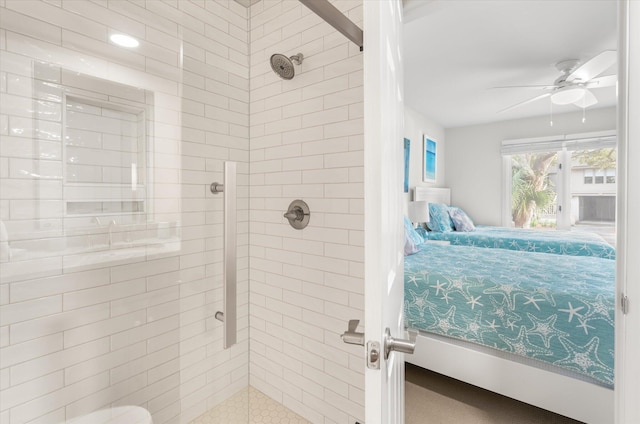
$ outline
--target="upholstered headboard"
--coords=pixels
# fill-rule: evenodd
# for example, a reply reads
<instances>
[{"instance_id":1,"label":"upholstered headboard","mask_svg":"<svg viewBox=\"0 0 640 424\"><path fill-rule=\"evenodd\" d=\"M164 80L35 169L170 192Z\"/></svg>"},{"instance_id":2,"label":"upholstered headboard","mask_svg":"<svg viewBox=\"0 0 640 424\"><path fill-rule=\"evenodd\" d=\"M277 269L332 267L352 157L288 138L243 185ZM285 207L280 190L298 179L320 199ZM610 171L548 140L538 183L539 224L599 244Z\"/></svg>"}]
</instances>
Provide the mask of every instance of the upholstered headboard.
<instances>
[{"instance_id":1,"label":"upholstered headboard","mask_svg":"<svg viewBox=\"0 0 640 424\"><path fill-rule=\"evenodd\" d=\"M414 188L413 201L426 201L429 203L443 203L449 205L450 203L450 188L443 188L421 187L418 186Z\"/></svg>"}]
</instances>

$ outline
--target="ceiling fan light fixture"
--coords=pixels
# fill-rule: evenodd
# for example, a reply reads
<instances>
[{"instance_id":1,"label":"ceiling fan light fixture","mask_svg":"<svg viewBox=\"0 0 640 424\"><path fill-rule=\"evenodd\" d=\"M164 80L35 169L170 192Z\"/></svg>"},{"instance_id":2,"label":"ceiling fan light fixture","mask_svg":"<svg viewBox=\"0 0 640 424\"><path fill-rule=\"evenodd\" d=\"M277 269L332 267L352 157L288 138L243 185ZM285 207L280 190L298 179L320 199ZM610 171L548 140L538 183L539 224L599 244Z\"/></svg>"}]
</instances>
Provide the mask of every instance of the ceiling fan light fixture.
<instances>
[{"instance_id":1,"label":"ceiling fan light fixture","mask_svg":"<svg viewBox=\"0 0 640 424\"><path fill-rule=\"evenodd\" d=\"M558 90L551 95L551 100L554 104L559 105L565 105L574 103L584 98L586 90L582 87L566 87Z\"/></svg>"}]
</instances>

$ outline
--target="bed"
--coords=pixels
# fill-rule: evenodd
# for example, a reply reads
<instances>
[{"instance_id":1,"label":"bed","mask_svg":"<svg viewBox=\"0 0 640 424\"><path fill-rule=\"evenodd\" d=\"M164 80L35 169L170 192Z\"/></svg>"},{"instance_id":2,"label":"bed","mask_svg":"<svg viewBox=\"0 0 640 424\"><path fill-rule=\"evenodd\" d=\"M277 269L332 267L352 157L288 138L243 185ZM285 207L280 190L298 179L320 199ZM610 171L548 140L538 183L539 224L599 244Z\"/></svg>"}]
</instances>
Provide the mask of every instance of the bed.
<instances>
[{"instance_id":1,"label":"bed","mask_svg":"<svg viewBox=\"0 0 640 424\"><path fill-rule=\"evenodd\" d=\"M415 353L406 357L408 362L542 408L588 423L604 424L613 422L613 384L615 261L608 258L475 247L439 241L424 243L417 253L405 257L405 322L409 328L419 330Z\"/></svg>"},{"instance_id":2,"label":"bed","mask_svg":"<svg viewBox=\"0 0 640 424\"><path fill-rule=\"evenodd\" d=\"M524 251L537 252L576 256L592 256L610 259L615 259L615 249L600 236L592 233L572 231L525 229L487 226L476 226L474 231L466 232L453 231L447 232L440 232L430 231L426 233L429 240L438 240L449 241L451 244ZM414 200L449 204L450 193L448 189L442 188L437 189L416 187L414 194Z\"/></svg>"},{"instance_id":3,"label":"bed","mask_svg":"<svg viewBox=\"0 0 640 424\"><path fill-rule=\"evenodd\" d=\"M600 236L596 234L585 232L550 230L542 230L485 226L476 226L473 232L460 232L456 231L446 232L427 232L428 238L432 240L445 240L454 245L460 245L491 248L495 248L522 251L548 253L561 255L582 256L590 256L609 259L615 259L615 249Z\"/></svg>"}]
</instances>

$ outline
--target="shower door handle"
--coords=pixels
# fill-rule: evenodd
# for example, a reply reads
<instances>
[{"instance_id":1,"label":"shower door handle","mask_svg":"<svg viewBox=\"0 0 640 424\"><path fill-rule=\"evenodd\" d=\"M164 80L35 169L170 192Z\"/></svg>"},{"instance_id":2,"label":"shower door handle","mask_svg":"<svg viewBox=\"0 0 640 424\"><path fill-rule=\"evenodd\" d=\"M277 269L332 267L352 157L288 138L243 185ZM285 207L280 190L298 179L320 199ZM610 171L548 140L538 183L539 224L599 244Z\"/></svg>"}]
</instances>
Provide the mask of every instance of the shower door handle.
<instances>
[{"instance_id":1,"label":"shower door handle","mask_svg":"<svg viewBox=\"0 0 640 424\"><path fill-rule=\"evenodd\" d=\"M237 342L237 314L236 307L237 303L236 299L237 295L237 248L236 173L236 162L227 161L224 165L224 184L215 183L211 184L211 191L214 193L224 192L224 233L223 288L223 296L224 312L220 311L216 312L215 318L224 323L223 345L226 350Z\"/></svg>"}]
</instances>

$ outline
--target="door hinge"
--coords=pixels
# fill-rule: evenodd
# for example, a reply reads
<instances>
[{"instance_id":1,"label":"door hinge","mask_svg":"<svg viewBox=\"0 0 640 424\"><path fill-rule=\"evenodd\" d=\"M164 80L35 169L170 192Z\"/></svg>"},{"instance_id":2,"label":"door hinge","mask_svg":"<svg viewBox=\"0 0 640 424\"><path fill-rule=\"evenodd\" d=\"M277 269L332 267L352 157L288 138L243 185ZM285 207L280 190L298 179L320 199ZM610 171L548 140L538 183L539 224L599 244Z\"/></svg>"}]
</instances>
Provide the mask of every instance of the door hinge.
<instances>
[{"instance_id":1,"label":"door hinge","mask_svg":"<svg viewBox=\"0 0 640 424\"><path fill-rule=\"evenodd\" d=\"M562 206L560 205L558 205L558 212L562 212Z\"/></svg>"},{"instance_id":2,"label":"door hinge","mask_svg":"<svg viewBox=\"0 0 640 424\"><path fill-rule=\"evenodd\" d=\"M629 302L630 304L628 297L624 294L622 294L621 297L621 308L624 315L628 314L629 308Z\"/></svg>"},{"instance_id":3,"label":"door hinge","mask_svg":"<svg viewBox=\"0 0 640 424\"><path fill-rule=\"evenodd\" d=\"M560 163L558 164L559 170L562 170L562 163Z\"/></svg>"}]
</instances>

